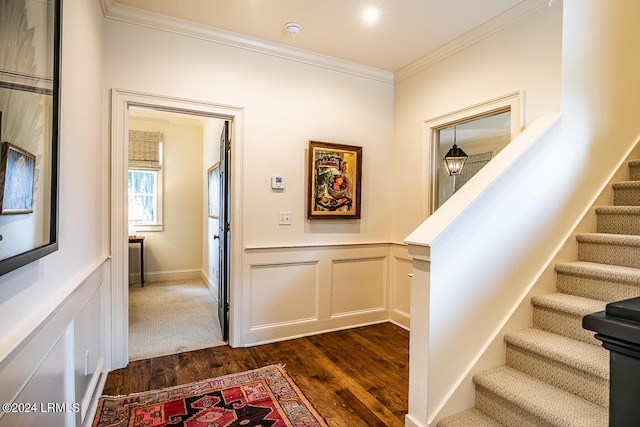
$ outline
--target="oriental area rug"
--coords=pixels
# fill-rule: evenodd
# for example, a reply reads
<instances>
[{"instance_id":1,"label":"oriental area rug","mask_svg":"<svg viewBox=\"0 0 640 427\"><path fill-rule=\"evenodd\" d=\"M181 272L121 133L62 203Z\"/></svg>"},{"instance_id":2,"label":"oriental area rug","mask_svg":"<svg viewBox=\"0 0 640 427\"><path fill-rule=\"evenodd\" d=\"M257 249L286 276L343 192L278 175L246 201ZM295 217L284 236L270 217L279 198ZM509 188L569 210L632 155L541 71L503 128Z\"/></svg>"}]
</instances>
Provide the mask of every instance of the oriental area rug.
<instances>
[{"instance_id":1,"label":"oriental area rug","mask_svg":"<svg viewBox=\"0 0 640 427\"><path fill-rule=\"evenodd\" d=\"M106 396L100 398L92 427L162 427L166 426L203 427L327 427L328 425L312 406L280 365L272 365L266 367L240 373L162 389L116 397Z\"/></svg>"}]
</instances>

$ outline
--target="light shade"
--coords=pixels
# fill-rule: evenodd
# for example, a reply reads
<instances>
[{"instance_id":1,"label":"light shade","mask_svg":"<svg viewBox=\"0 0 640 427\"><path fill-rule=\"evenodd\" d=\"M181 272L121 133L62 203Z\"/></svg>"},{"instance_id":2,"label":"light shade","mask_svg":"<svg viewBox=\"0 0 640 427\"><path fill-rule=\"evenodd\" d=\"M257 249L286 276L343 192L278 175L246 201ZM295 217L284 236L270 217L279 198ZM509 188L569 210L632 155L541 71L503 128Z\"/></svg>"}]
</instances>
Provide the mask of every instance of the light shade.
<instances>
[{"instance_id":1,"label":"light shade","mask_svg":"<svg viewBox=\"0 0 640 427\"><path fill-rule=\"evenodd\" d=\"M460 175L463 169L465 163L468 157L466 153L454 143L451 149L448 151L443 160L446 168L449 175Z\"/></svg>"}]
</instances>

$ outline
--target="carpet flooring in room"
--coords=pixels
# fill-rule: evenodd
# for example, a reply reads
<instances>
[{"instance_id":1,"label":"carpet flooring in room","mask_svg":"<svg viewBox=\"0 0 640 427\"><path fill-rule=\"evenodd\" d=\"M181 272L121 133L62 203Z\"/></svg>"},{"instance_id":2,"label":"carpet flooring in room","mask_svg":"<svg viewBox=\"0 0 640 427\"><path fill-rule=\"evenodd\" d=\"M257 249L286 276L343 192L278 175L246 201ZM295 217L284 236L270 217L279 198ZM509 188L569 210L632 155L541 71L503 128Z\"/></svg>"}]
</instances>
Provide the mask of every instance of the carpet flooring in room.
<instances>
[{"instance_id":1,"label":"carpet flooring in room","mask_svg":"<svg viewBox=\"0 0 640 427\"><path fill-rule=\"evenodd\" d=\"M217 314L217 302L207 286L200 280L189 280L145 283L144 287L132 284L129 288L129 360L133 361L227 344L223 341Z\"/></svg>"}]
</instances>

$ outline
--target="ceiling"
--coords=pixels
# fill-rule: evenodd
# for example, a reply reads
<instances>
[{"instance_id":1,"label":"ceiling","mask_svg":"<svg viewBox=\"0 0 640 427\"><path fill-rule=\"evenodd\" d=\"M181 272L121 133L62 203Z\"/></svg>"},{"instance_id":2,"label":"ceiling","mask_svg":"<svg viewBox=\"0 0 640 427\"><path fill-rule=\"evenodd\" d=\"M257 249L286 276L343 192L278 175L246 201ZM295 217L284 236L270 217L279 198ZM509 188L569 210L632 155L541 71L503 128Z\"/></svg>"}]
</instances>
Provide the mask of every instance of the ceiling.
<instances>
[{"instance_id":1,"label":"ceiling","mask_svg":"<svg viewBox=\"0 0 640 427\"><path fill-rule=\"evenodd\" d=\"M131 10L151 12L281 45L289 46L387 71L394 72L412 63L497 16L503 14L516 6L534 0L179 0L103 0L106 10L114 6ZM379 15L375 22L366 22L363 18L364 11L371 6L377 8ZM288 35L284 28L286 22L298 22L302 28L298 35Z\"/></svg>"}]
</instances>

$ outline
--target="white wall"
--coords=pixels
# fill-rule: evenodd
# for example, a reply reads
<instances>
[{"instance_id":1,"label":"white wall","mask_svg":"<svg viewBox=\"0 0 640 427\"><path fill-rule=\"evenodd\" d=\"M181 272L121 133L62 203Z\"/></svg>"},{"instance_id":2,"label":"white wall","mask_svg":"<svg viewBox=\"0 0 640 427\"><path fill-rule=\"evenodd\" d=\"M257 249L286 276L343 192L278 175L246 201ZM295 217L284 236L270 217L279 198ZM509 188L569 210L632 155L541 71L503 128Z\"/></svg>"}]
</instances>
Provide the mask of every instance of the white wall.
<instances>
[{"instance_id":1,"label":"white wall","mask_svg":"<svg viewBox=\"0 0 640 427\"><path fill-rule=\"evenodd\" d=\"M491 36L431 66L396 83L394 101L394 182L399 183L394 190L393 239L401 241L426 218L427 183L429 156L424 126L424 121L517 91L525 91L525 125L543 115L560 111L560 99L561 27L562 11L561 5L555 4L506 27Z\"/></svg>"},{"instance_id":2,"label":"white wall","mask_svg":"<svg viewBox=\"0 0 640 427\"><path fill-rule=\"evenodd\" d=\"M242 224L232 224L232 233L242 234L242 281L231 285L243 299L232 300L232 313L241 309L242 317L236 324L242 345L387 319L389 303L388 245L381 256L378 244L390 242L391 205L386 199L393 189L389 173L393 121L392 108L393 85L379 81L188 37L107 19L105 25L105 89L115 88L184 99L242 107L244 116L241 145ZM307 146L309 139L363 146L363 170L362 219L345 221L307 221L305 207ZM343 270L331 263L312 274L306 266L326 260L360 259L369 257L382 264L385 275L369 289L366 263L360 263L362 276L350 276L354 283L343 280ZM357 295L356 290L380 295L378 300L341 308L337 314L331 307L333 295ZM292 262L290 250L301 247L319 247L319 252L301 261L306 279L298 282L297 270L288 268ZM293 295L314 296L303 314L292 311L289 297ZM287 187L282 193L270 190L270 178L276 174L286 177ZM286 273L277 288L266 272L263 262ZM252 307L266 297L265 304L277 308L252 318ZM278 226L279 211L291 212L292 225ZM259 254L262 250L270 254L267 262Z\"/></svg>"},{"instance_id":3,"label":"white wall","mask_svg":"<svg viewBox=\"0 0 640 427\"><path fill-rule=\"evenodd\" d=\"M89 374L100 374L99 360L105 361L106 345L104 339L107 334L100 313L108 304L108 264L104 263L108 253L107 146L104 139L102 73L102 10L96 1L65 0L63 26L61 104L59 250L49 256L1 277L0 282L0 372L4 401L16 397L55 402L75 402L91 393L92 382L84 374L84 354L89 351ZM18 420L26 425L75 425L81 421L74 413L61 423L58 413L50 418L24 415ZM2 425L16 425L18 419L0 419Z\"/></svg>"},{"instance_id":4,"label":"white wall","mask_svg":"<svg viewBox=\"0 0 640 427\"><path fill-rule=\"evenodd\" d=\"M145 280L153 281L200 277L202 268L202 225L201 216L205 203L202 196L203 186L201 166L203 149L203 128L199 121L192 118L188 120L161 118L129 117L129 129L163 131L163 226L162 231L138 231L137 234L145 237ZM132 245L129 261L130 273L134 274L136 283L139 283L139 245Z\"/></svg>"}]
</instances>

